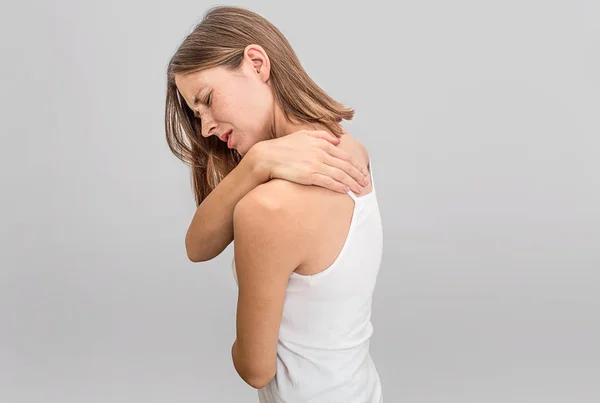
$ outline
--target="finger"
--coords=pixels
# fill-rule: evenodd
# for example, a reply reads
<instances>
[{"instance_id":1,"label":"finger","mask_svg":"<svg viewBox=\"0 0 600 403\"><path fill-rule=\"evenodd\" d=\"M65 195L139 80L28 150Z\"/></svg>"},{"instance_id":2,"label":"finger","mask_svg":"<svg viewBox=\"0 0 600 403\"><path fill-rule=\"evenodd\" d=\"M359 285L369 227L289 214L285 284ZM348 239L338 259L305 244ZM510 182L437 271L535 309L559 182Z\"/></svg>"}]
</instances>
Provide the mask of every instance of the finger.
<instances>
[{"instance_id":1,"label":"finger","mask_svg":"<svg viewBox=\"0 0 600 403\"><path fill-rule=\"evenodd\" d=\"M324 174L319 173L315 173L314 176L315 179L313 184L319 186L338 192L343 193L347 193L350 189L346 184L339 182L335 180L331 177Z\"/></svg>"},{"instance_id":2,"label":"finger","mask_svg":"<svg viewBox=\"0 0 600 403\"><path fill-rule=\"evenodd\" d=\"M321 165L322 172L321 173L331 178L335 181L342 184L353 191L357 194L361 192L364 185L362 185L346 172L345 172L343 168L339 168L332 164L340 164L346 167L352 167L347 162L328 156L324 164ZM329 166L328 162L333 163Z\"/></svg>"},{"instance_id":3,"label":"finger","mask_svg":"<svg viewBox=\"0 0 600 403\"><path fill-rule=\"evenodd\" d=\"M347 174L358 184L365 186L368 182L369 174L366 168L363 168L362 165L346 152L330 144L325 144L324 149L330 156L324 161L329 165L339 168Z\"/></svg>"},{"instance_id":4,"label":"finger","mask_svg":"<svg viewBox=\"0 0 600 403\"><path fill-rule=\"evenodd\" d=\"M307 135L308 134L316 138L320 138L328 141L333 144L339 144L340 140L340 139L331 133L328 132L323 130L315 130L311 131L307 131Z\"/></svg>"}]
</instances>

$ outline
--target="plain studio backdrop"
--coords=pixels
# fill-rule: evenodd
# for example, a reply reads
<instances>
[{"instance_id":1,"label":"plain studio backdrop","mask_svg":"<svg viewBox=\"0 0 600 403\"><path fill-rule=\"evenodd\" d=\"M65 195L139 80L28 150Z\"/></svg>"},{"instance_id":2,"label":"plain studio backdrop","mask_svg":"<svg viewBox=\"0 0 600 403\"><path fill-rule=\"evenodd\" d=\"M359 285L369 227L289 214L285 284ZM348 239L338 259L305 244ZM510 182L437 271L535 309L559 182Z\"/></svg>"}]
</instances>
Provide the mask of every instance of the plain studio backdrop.
<instances>
[{"instance_id":1,"label":"plain studio backdrop","mask_svg":"<svg viewBox=\"0 0 600 403\"><path fill-rule=\"evenodd\" d=\"M237 4L264 15L286 35L308 73L331 95L357 110L355 120L344 124L370 151L384 228L383 261L373 303L372 355L380 374L385 402L435 403L526 402L600 402L600 139L600 3L595 1L386 1L352 2L342 1L251 1ZM211 262L196 264L187 261L183 238L195 209L188 169L169 152L164 133L166 65L176 48L213 3L198 1L36 1L2 5L1 122L0 403L95 402L253 402L257 394L236 375L230 353L235 336L236 286L231 273L232 245Z\"/></svg>"}]
</instances>

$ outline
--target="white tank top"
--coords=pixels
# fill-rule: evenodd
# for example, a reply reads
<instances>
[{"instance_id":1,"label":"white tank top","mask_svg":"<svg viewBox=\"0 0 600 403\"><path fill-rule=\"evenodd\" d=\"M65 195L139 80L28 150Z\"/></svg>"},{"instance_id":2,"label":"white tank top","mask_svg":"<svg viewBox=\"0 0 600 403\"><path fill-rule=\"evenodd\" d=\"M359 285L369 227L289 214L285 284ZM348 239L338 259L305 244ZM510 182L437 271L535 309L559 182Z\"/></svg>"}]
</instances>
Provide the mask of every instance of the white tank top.
<instances>
[{"instance_id":1,"label":"white tank top","mask_svg":"<svg viewBox=\"0 0 600 403\"><path fill-rule=\"evenodd\" d=\"M369 344L373 329L370 319L372 297L382 257L383 237L381 218L375 191L372 166L369 162L372 187L372 192L358 197L351 191L347 192L355 201L353 213L346 240L336 260L325 270L313 275L302 275L292 271L287 287L278 339L276 376L263 388L258 390L259 403L383 403L380 380L369 351ZM237 278L234 256L232 268L236 284Z\"/></svg>"}]
</instances>

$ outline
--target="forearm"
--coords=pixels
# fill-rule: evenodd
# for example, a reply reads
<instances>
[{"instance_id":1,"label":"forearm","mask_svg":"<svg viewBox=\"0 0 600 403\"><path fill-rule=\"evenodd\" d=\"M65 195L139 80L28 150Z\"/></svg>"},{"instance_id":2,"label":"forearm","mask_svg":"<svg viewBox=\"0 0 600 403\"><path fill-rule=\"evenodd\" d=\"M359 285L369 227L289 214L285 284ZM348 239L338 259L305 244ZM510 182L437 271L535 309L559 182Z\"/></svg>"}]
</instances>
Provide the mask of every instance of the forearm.
<instances>
[{"instance_id":1,"label":"forearm","mask_svg":"<svg viewBox=\"0 0 600 403\"><path fill-rule=\"evenodd\" d=\"M185 242L187 254L190 260L196 262L208 261L220 254L233 241L233 212L236 205L245 195L257 186L267 181L268 177L263 167L259 165L255 155L258 149L254 145L240 162L210 193L198 206L187 232Z\"/></svg>"}]
</instances>

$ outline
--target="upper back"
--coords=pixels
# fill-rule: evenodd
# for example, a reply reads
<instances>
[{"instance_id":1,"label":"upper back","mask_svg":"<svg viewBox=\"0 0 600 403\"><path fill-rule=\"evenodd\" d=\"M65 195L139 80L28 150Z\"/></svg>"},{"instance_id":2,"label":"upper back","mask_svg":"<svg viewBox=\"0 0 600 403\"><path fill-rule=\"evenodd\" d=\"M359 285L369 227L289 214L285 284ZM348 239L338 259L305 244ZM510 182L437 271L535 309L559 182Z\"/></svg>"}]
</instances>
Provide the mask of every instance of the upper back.
<instances>
[{"instance_id":1,"label":"upper back","mask_svg":"<svg viewBox=\"0 0 600 403\"><path fill-rule=\"evenodd\" d=\"M318 186L304 186L285 181L288 184L281 184L287 187L294 195L293 202L295 211L310 228L312 236L305 238L309 244L305 250L311 250L304 262L294 271L299 274L310 275L318 273L332 264L338 255L347 237L356 203L353 193L343 194ZM363 165L368 166L370 158L364 146L355 140L346 139L338 146L342 148ZM359 198L362 203L362 197L368 196L373 190L373 184L370 180L368 185L363 188Z\"/></svg>"}]
</instances>

